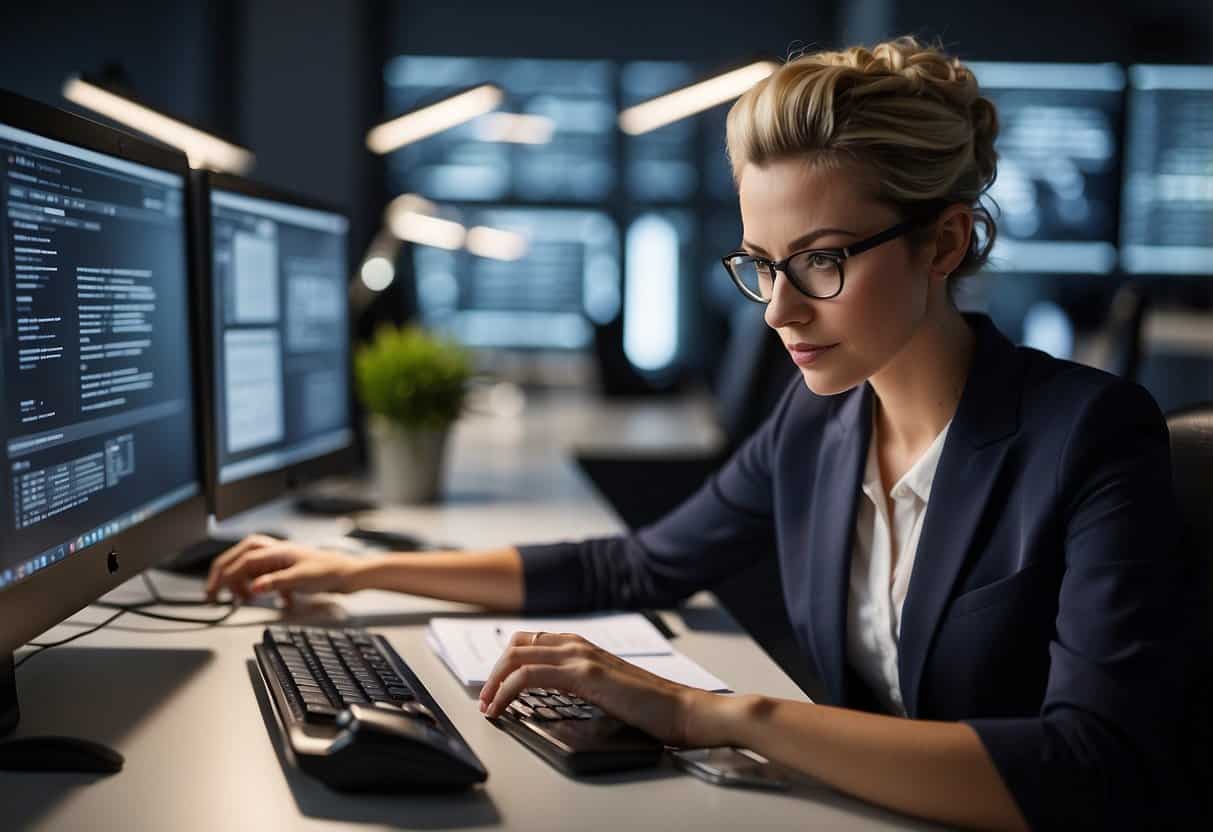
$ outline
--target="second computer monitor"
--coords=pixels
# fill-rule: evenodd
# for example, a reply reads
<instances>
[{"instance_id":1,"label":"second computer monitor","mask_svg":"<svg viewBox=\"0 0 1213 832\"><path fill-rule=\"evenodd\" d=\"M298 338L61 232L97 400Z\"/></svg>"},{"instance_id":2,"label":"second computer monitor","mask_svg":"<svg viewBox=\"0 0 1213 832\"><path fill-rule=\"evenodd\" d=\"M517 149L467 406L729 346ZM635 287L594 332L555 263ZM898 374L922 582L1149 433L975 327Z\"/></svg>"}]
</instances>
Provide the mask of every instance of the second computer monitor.
<instances>
[{"instance_id":1,"label":"second computer monitor","mask_svg":"<svg viewBox=\"0 0 1213 832\"><path fill-rule=\"evenodd\" d=\"M297 478L341 470L354 462L350 372L350 336L347 281L347 217L332 208L232 177L204 173L195 177L206 259L202 269L208 341L207 360L208 471L213 514L220 520L279 495Z\"/></svg>"},{"instance_id":2,"label":"second computer monitor","mask_svg":"<svg viewBox=\"0 0 1213 832\"><path fill-rule=\"evenodd\" d=\"M983 93L996 104L1000 126L996 147L999 156L997 179L990 193L997 205L998 235L988 270L1002 272L1107 274L1117 266L1116 242L1120 163L1119 137L1123 106L1124 70L1116 64L999 63L971 62Z\"/></svg>"},{"instance_id":3,"label":"second computer monitor","mask_svg":"<svg viewBox=\"0 0 1213 832\"><path fill-rule=\"evenodd\" d=\"M1157 66L1141 65L1129 67L1130 93L1127 123L1126 170L1121 232L1123 269L1130 274L1213 276L1213 66Z\"/></svg>"}]
</instances>

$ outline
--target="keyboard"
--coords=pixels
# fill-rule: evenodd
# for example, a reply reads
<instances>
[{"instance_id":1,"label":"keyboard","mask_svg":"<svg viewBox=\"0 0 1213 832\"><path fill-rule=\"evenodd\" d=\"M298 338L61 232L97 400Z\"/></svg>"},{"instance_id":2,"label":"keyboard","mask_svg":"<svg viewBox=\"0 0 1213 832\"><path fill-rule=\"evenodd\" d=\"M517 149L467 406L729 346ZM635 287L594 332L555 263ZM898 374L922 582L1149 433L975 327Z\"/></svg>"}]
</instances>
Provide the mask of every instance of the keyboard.
<instances>
[{"instance_id":1,"label":"keyboard","mask_svg":"<svg viewBox=\"0 0 1213 832\"><path fill-rule=\"evenodd\" d=\"M649 768L658 765L664 750L663 743L637 728L608 715L596 706L576 696L553 689L532 688L523 691L495 721L497 725L565 774L578 775Z\"/></svg>"},{"instance_id":2,"label":"keyboard","mask_svg":"<svg viewBox=\"0 0 1213 832\"><path fill-rule=\"evenodd\" d=\"M264 631L262 642L253 647L261 679L271 699L291 760L300 769L337 789L348 791L410 791L468 787L487 779L486 769L408 665L382 637L362 630L274 625Z\"/></svg>"}]
</instances>

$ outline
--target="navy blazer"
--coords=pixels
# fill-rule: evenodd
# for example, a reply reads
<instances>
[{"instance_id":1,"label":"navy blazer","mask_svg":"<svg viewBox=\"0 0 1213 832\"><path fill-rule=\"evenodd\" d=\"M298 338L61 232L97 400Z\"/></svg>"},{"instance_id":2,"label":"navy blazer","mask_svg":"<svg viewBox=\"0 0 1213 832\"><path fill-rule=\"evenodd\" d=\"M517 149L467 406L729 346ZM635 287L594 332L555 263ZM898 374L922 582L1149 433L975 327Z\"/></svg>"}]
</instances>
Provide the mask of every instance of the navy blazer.
<instances>
[{"instance_id":1,"label":"navy blazer","mask_svg":"<svg viewBox=\"0 0 1213 832\"><path fill-rule=\"evenodd\" d=\"M985 316L967 316L977 338L974 359L935 474L900 625L899 666L902 698L910 719L965 721L974 728L1032 828L1190 828L1211 785L1195 737L1205 711L1199 691L1204 666L1207 590L1198 553L1181 547L1165 422L1148 392L1111 375L1011 344ZM831 705L871 707L874 700L846 663L846 607L855 518L871 431L872 391L867 384L833 397L816 397L798 375L766 422L700 490L663 519L628 536L522 547L528 612L667 606L776 552L788 611L802 650L823 682Z\"/></svg>"}]
</instances>

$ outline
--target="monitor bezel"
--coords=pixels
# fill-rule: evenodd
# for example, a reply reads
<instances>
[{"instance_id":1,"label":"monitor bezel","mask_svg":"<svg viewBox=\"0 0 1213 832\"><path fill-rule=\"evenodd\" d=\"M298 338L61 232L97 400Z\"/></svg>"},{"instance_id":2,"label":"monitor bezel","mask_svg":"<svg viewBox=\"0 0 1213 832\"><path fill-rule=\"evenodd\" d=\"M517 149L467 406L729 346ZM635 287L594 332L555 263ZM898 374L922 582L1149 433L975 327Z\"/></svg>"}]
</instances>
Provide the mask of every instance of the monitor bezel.
<instances>
[{"instance_id":1,"label":"monitor bezel","mask_svg":"<svg viewBox=\"0 0 1213 832\"><path fill-rule=\"evenodd\" d=\"M198 494L126 530L84 549L0 590L0 656L10 653L35 636L66 619L106 593L172 554L175 550L205 537L206 529L205 483L201 443L195 443ZM188 298L196 287L188 192L189 166L185 154L69 112L0 89L0 122L38 135L181 176L186 193L183 215ZM198 392L197 334L192 315L187 315L190 334L187 347L192 359L194 437L198 435L200 399Z\"/></svg>"},{"instance_id":2,"label":"monitor bezel","mask_svg":"<svg viewBox=\"0 0 1213 832\"><path fill-rule=\"evenodd\" d=\"M347 362L348 386L347 408L351 433L350 442L342 448L320 456L226 483L220 483L217 425L214 405L217 400L214 348L211 339L214 331L211 206L211 192L217 190L338 214L349 222L349 213L338 206L231 174L197 171L191 178L194 206L194 229L198 294L195 303L196 317L208 347L200 357L203 377L201 388L208 508L218 522L285 495L300 484L317 478L352 472L358 467L356 415L353 397L353 371L352 348ZM352 329L349 307L347 303L345 328L352 344ZM342 268L349 269L349 237L347 229L346 261Z\"/></svg>"}]
</instances>

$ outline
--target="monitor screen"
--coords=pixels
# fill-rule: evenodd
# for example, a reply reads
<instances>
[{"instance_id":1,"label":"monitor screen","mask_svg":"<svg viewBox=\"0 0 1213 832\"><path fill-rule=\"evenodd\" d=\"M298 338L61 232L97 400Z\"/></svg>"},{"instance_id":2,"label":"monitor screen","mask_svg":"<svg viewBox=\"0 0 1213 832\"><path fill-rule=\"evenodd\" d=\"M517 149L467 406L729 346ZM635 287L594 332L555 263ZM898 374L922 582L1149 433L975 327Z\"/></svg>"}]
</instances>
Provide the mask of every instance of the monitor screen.
<instances>
[{"instance_id":1,"label":"monitor screen","mask_svg":"<svg viewBox=\"0 0 1213 832\"><path fill-rule=\"evenodd\" d=\"M594 336L593 324L609 322L619 314L621 295L618 230L608 214L590 210L501 206L489 208L466 207L460 218L470 226L481 225L515 232L527 239L527 252L518 260L501 260L473 255L467 251L415 245L413 252L419 309L423 323L470 347L556 350L578 350L591 346Z\"/></svg>"},{"instance_id":2,"label":"monitor screen","mask_svg":"<svg viewBox=\"0 0 1213 832\"><path fill-rule=\"evenodd\" d=\"M995 148L999 154L997 179L989 194L997 204L998 237L987 270L1008 272L1105 274L1114 270L1117 263L1116 241L1120 167L1118 139L1123 107L1124 71L1116 64L972 63L983 94L994 102L1001 125Z\"/></svg>"},{"instance_id":3,"label":"monitor screen","mask_svg":"<svg viewBox=\"0 0 1213 832\"><path fill-rule=\"evenodd\" d=\"M6 460L0 487L0 587L15 584L200 493L192 392L184 176L54 140L0 122L0 275L0 428Z\"/></svg>"},{"instance_id":4,"label":"monitor screen","mask_svg":"<svg viewBox=\"0 0 1213 832\"><path fill-rule=\"evenodd\" d=\"M303 463L349 447L353 440L349 395L350 391L347 274L347 218L337 213L212 187L210 202L212 254L210 290L212 306L214 389L213 417L218 484L222 485Z\"/></svg>"},{"instance_id":5,"label":"monitor screen","mask_svg":"<svg viewBox=\"0 0 1213 832\"><path fill-rule=\"evenodd\" d=\"M1126 135L1126 171L1121 230L1123 267L1129 273L1213 275L1213 66L1134 66L1129 69L1130 87Z\"/></svg>"}]
</instances>

